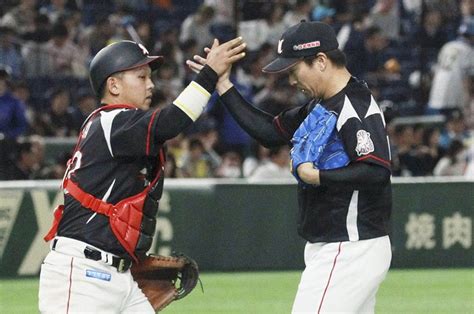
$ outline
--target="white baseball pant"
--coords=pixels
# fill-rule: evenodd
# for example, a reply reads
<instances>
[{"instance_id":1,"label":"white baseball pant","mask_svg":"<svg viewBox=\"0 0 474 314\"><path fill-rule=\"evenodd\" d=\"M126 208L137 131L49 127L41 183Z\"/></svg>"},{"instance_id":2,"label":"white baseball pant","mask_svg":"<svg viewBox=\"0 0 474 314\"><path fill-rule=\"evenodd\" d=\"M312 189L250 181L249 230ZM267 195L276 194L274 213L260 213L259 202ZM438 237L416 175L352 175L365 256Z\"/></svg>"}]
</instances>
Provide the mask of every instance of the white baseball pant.
<instances>
[{"instance_id":1,"label":"white baseball pant","mask_svg":"<svg viewBox=\"0 0 474 314\"><path fill-rule=\"evenodd\" d=\"M376 294L379 286L384 279L388 271L392 255L390 241L388 235L377 238L352 242L318 243L307 243L305 249L305 262L307 268L303 271L291 313L374 313Z\"/></svg>"}]
</instances>

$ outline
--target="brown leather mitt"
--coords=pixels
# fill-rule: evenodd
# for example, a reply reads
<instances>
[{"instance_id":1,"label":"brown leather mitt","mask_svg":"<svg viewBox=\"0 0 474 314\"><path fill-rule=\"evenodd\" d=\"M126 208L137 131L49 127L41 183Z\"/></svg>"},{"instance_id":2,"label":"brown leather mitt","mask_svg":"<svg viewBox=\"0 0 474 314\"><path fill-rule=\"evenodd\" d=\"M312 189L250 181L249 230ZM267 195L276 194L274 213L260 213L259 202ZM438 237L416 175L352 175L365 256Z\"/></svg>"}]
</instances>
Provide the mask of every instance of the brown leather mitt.
<instances>
[{"instance_id":1,"label":"brown leather mitt","mask_svg":"<svg viewBox=\"0 0 474 314\"><path fill-rule=\"evenodd\" d=\"M199 272L197 263L192 259L184 255L180 254L179 255L169 256L149 255L140 261L140 263L134 264L131 269L132 275L140 288L147 297L153 308L157 311L161 310L173 301L183 298L193 290L199 279Z\"/></svg>"}]
</instances>

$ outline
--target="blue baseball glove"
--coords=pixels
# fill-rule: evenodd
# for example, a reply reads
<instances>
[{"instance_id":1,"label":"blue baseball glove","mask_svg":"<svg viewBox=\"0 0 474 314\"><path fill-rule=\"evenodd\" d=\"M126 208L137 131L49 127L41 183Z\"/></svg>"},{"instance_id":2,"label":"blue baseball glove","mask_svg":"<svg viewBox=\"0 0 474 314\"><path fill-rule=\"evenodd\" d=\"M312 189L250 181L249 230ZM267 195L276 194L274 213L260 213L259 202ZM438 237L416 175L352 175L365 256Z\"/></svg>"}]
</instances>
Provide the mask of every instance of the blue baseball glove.
<instances>
[{"instance_id":1,"label":"blue baseball glove","mask_svg":"<svg viewBox=\"0 0 474 314\"><path fill-rule=\"evenodd\" d=\"M335 127L337 120L336 115L328 111L318 103L295 132L292 139L293 147L291 151L292 167L292 173L300 183L302 182L297 173L297 167L301 164L307 162L313 162L316 168L324 170L339 168L348 164L350 160L344 149L343 144L338 135Z\"/></svg>"}]
</instances>

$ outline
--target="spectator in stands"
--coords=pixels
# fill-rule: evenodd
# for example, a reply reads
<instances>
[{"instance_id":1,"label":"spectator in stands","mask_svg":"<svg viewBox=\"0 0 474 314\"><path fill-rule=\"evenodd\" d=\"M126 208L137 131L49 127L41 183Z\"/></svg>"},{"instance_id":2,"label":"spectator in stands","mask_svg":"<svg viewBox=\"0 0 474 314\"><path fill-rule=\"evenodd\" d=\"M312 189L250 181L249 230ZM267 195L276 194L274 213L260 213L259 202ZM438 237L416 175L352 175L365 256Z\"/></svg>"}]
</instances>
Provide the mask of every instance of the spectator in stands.
<instances>
[{"instance_id":1,"label":"spectator in stands","mask_svg":"<svg viewBox=\"0 0 474 314\"><path fill-rule=\"evenodd\" d=\"M50 101L50 106L47 112L41 113L38 129L40 135L47 136L63 137L74 136L78 133L74 128L73 118L68 110L70 103L70 95L68 90L61 88L56 88L51 92Z\"/></svg>"},{"instance_id":2,"label":"spectator in stands","mask_svg":"<svg viewBox=\"0 0 474 314\"><path fill-rule=\"evenodd\" d=\"M189 15L184 21L181 26L181 31L179 39L181 43L191 38L195 39L197 42L199 47L202 48L210 45L213 39L210 29L213 22L213 18L215 13L214 8L206 5L201 5L196 13Z\"/></svg>"},{"instance_id":3,"label":"spectator in stands","mask_svg":"<svg viewBox=\"0 0 474 314\"><path fill-rule=\"evenodd\" d=\"M421 50L420 60L423 60L422 65L428 70L434 62L435 63L438 53L441 48L448 40L448 36L442 26L442 17L441 12L434 10L425 13L421 26L414 34L413 38L410 38L415 46L419 46Z\"/></svg>"},{"instance_id":4,"label":"spectator in stands","mask_svg":"<svg viewBox=\"0 0 474 314\"><path fill-rule=\"evenodd\" d=\"M39 156L37 150L36 152L37 147L30 142L23 142L18 145L16 158L12 160L11 165L8 169L8 174L5 180L29 180L36 179L39 169L40 163L43 161L38 159Z\"/></svg>"},{"instance_id":5,"label":"spectator in stands","mask_svg":"<svg viewBox=\"0 0 474 314\"><path fill-rule=\"evenodd\" d=\"M255 19L239 22L239 32L245 39L248 43L247 49L251 51L258 51L263 44L268 43L272 48L277 44L281 34L285 29L285 25L283 22L284 9L282 5L272 3L268 3L261 8L265 13L261 19Z\"/></svg>"},{"instance_id":6,"label":"spectator in stands","mask_svg":"<svg viewBox=\"0 0 474 314\"><path fill-rule=\"evenodd\" d=\"M49 166L47 166L41 169L39 176L39 178L43 179L56 180L61 179L63 178L67 168L67 163L68 161L72 156L70 152L63 152L56 156L56 157L53 164Z\"/></svg>"},{"instance_id":7,"label":"spectator in stands","mask_svg":"<svg viewBox=\"0 0 474 314\"><path fill-rule=\"evenodd\" d=\"M145 47L150 48L150 49L154 47L155 43L155 41L152 27L148 21L140 20L138 22L137 20L136 30L139 37L142 41Z\"/></svg>"},{"instance_id":8,"label":"spectator in stands","mask_svg":"<svg viewBox=\"0 0 474 314\"><path fill-rule=\"evenodd\" d=\"M186 178L208 178L213 176L213 171L211 163L207 155L206 155L204 146L202 142L197 138L192 138L189 142L189 149L187 153L183 159L182 165L180 168L182 175Z\"/></svg>"},{"instance_id":9,"label":"spectator in stands","mask_svg":"<svg viewBox=\"0 0 474 314\"><path fill-rule=\"evenodd\" d=\"M294 180L294 178L290 171L288 171L288 165L290 164L290 160L289 155L290 151L288 145L283 145L285 146L275 147L270 149L269 152L269 162L268 162L257 167L253 173L248 178L250 182L262 181L274 179L290 179Z\"/></svg>"},{"instance_id":10,"label":"spectator in stands","mask_svg":"<svg viewBox=\"0 0 474 314\"><path fill-rule=\"evenodd\" d=\"M33 130L32 127L35 121L37 115L36 111L30 102L30 90L28 84L24 81L18 81L13 84L12 89L13 96L19 100L24 105L25 111L25 115L29 128L26 133L31 135Z\"/></svg>"},{"instance_id":11,"label":"spectator in stands","mask_svg":"<svg viewBox=\"0 0 474 314\"><path fill-rule=\"evenodd\" d=\"M444 45L439 53L437 63L434 70L434 76L432 81L428 105L427 113L441 113L446 114L453 110L458 109L462 110L466 107L470 105L471 97L470 77L474 72L474 15L469 20L464 22L459 29L459 36L456 40L448 42Z\"/></svg>"},{"instance_id":12,"label":"spectator in stands","mask_svg":"<svg viewBox=\"0 0 474 314\"><path fill-rule=\"evenodd\" d=\"M296 0L296 1L292 9L288 11L284 14L283 21L285 29L297 24L302 20L310 20L310 14L313 8L312 4L310 0Z\"/></svg>"},{"instance_id":13,"label":"spectator in stands","mask_svg":"<svg viewBox=\"0 0 474 314\"><path fill-rule=\"evenodd\" d=\"M23 60L20 51L14 43L15 39L15 33L13 29L8 27L0 27L0 65L8 66L10 68L11 74L14 78L20 78L22 74Z\"/></svg>"},{"instance_id":14,"label":"spectator in stands","mask_svg":"<svg viewBox=\"0 0 474 314\"><path fill-rule=\"evenodd\" d=\"M222 25L232 25L234 22L235 11L234 13L235 4L234 6L235 0L204 0L204 4L213 8L215 12L215 16L214 17L215 23Z\"/></svg>"},{"instance_id":15,"label":"spectator in stands","mask_svg":"<svg viewBox=\"0 0 474 314\"><path fill-rule=\"evenodd\" d=\"M443 129L441 132L440 141L440 145L443 149L447 150L453 140L457 140L462 141L469 139L469 133L466 127L463 114L459 110L455 110L448 115L447 120Z\"/></svg>"},{"instance_id":16,"label":"spectator in stands","mask_svg":"<svg viewBox=\"0 0 474 314\"><path fill-rule=\"evenodd\" d=\"M10 74L9 69L3 66L0 66L0 139L7 138L14 139L26 132L27 128L27 122L25 114L25 108L23 103L11 93L10 86Z\"/></svg>"},{"instance_id":17,"label":"spectator in stands","mask_svg":"<svg viewBox=\"0 0 474 314\"><path fill-rule=\"evenodd\" d=\"M395 145L392 149L393 170L392 172L394 176L412 176L417 173L420 163L416 156L416 152L413 148L414 141L413 131L413 127L410 125L396 125L394 131L395 139L394 137Z\"/></svg>"},{"instance_id":18,"label":"spectator in stands","mask_svg":"<svg viewBox=\"0 0 474 314\"><path fill-rule=\"evenodd\" d=\"M355 12L349 11L340 11L335 16L335 25L337 25L337 36L339 44L339 49L343 51L346 55L347 61L347 66L350 72L355 76L361 79L367 70L364 60L366 59L365 34L362 24L363 19L361 15L356 15Z\"/></svg>"},{"instance_id":19,"label":"spectator in stands","mask_svg":"<svg viewBox=\"0 0 474 314\"><path fill-rule=\"evenodd\" d=\"M267 42L273 48L277 43L285 29L285 25L283 21L284 12L284 8L282 4L276 4L272 3L268 6L267 4L268 12L265 16L265 20L267 28L266 33L266 38L265 42Z\"/></svg>"},{"instance_id":20,"label":"spectator in stands","mask_svg":"<svg viewBox=\"0 0 474 314\"><path fill-rule=\"evenodd\" d=\"M200 51L196 40L192 39L188 39L188 40L180 44L180 49L182 53L182 59L180 63L181 64L182 64L184 59L185 60L192 59L193 56L198 54L202 51ZM195 73L187 67L183 66L179 68L183 71L182 75L183 85L186 85L190 83L193 79L195 75Z\"/></svg>"},{"instance_id":21,"label":"spectator in stands","mask_svg":"<svg viewBox=\"0 0 474 314\"><path fill-rule=\"evenodd\" d=\"M216 129L217 129L219 136L219 142L217 150L221 152L236 152L241 156L245 156L248 152L250 145L250 137L237 123L231 115L225 108L225 107L217 103L217 97L213 97L208 104L208 113L214 118L217 123ZM246 99L253 99L252 87L240 83L234 78L232 78L236 87ZM230 157L232 157L232 153L229 153Z\"/></svg>"},{"instance_id":22,"label":"spectator in stands","mask_svg":"<svg viewBox=\"0 0 474 314\"><path fill-rule=\"evenodd\" d=\"M432 173L436 176L463 176L467 166L467 159L466 150L464 145L461 141L457 140L453 140L450 144L447 151L445 156L439 160L434 169Z\"/></svg>"},{"instance_id":23,"label":"spectator in stands","mask_svg":"<svg viewBox=\"0 0 474 314\"><path fill-rule=\"evenodd\" d=\"M34 27L34 23L35 17L37 13L35 9L36 3L37 5L37 0L21 0L17 6L13 8L9 11L1 18L0 23L1 26L5 26L14 29L17 33L21 35L32 30Z\"/></svg>"},{"instance_id":24,"label":"spectator in stands","mask_svg":"<svg viewBox=\"0 0 474 314\"><path fill-rule=\"evenodd\" d=\"M221 158L215 149L217 144L219 140L219 136L216 127L216 122L210 117L206 117L206 115L202 115L199 120L207 120L204 122L196 121L195 124L198 128L198 132L196 133L196 137L200 140L204 148L204 152L213 172L216 170L221 163Z\"/></svg>"},{"instance_id":25,"label":"spectator in stands","mask_svg":"<svg viewBox=\"0 0 474 314\"><path fill-rule=\"evenodd\" d=\"M170 178L175 178L182 177L181 173L180 175L180 170L178 169L176 160L173 154L167 153L165 169L164 173L165 177Z\"/></svg>"},{"instance_id":26,"label":"spectator in stands","mask_svg":"<svg viewBox=\"0 0 474 314\"><path fill-rule=\"evenodd\" d=\"M49 3L42 6L39 11L42 14L46 14L51 22L54 24L59 20L62 16L70 14L70 10L66 7L66 0L50 0Z\"/></svg>"},{"instance_id":27,"label":"spectator in stands","mask_svg":"<svg viewBox=\"0 0 474 314\"><path fill-rule=\"evenodd\" d=\"M314 21L324 22L324 23L332 25L334 21L334 18L336 11L335 9L324 5L318 5L312 10L311 15L311 20Z\"/></svg>"},{"instance_id":28,"label":"spectator in stands","mask_svg":"<svg viewBox=\"0 0 474 314\"><path fill-rule=\"evenodd\" d=\"M29 61L24 63L24 75L26 78L41 77L52 75L51 59L48 51L46 47L46 44L49 40L51 36L51 25L47 16L43 14L40 14L35 17L35 28L30 32L24 35L25 42L22 47L21 52L23 59Z\"/></svg>"},{"instance_id":29,"label":"spectator in stands","mask_svg":"<svg viewBox=\"0 0 474 314\"><path fill-rule=\"evenodd\" d=\"M264 111L275 115L291 107L300 105L308 101L306 96L302 93L298 91L288 84L288 81L281 76L273 75L268 78L265 82L265 86L254 96L255 105Z\"/></svg>"},{"instance_id":30,"label":"spectator in stands","mask_svg":"<svg viewBox=\"0 0 474 314\"><path fill-rule=\"evenodd\" d=\"M88 88L84 88L78 91L77 100L77 105L72 107L74 108L71 111L71 117L73 125L73 129L78 133L82 125L85 120L98 106L97 102L96 97L92 91Z\"/></svg>"},{"instance_id":31,"label":"spectator in stands","mask_svg":"<svg viewBox=\"0 0 474 314\"><path fill-rule=\"evenodd\" d=\"M86 30L85 35L85 40L90 48L90 55L95 55L99 50L108 45L115 32L115 31L110 22L107 16L102 16L97 18L96 24L93 25Z\"/></svg>"},{"instance_id":32,"label":"spectator in stands","mask_svg":"<svg viewBox=\"0 0 474 314\"><path fill-rule=\"evenodd\" d=\"M348 62L348 68L357 68L361 79L367 79L371 85L376 85L378 80L382 77L383 66L387 58L384 53L384 49L388 46L389 43L387 39L382 33L380 28L376 26L371 26L364 33L364 52L360 54L358 59L349 57Z\"/></svg>"},{"instance_id":33,"label":"spectator in stands","mask_svg":"<svg viewBox=\"0 0 474 314\"><path fill-rule=\"evenodd\" d=\"M250 177L255 171L259 167L264 165L269 162L269 149L265 147L259 143L253 140L251 147L251 152L244 160L242 167L243 177Z\"/></svg>"},{"instance_id":34,"label":"spectator in stands","mask_svg":"<svg viewBox=\"0 0 474 314\"><path fill-rule=\"evenodd\" d=\"M69 39L69 34L67 28L64 24L55 24L52 29L51 34L51 38L46 45L46 49L51 57L51 61L52 69L56 77L65 76L73 76L84 77L87 73L85 57L80 48Z\"/></svg>"},{"instance_id":35,"label":"spectator in stands","mask_svg":"<svg viewBox=\"0 0 474 314\"><path fill-rule=\"evenodd\" d=\"M399 4L397 0L377 0L370 13L368 17L368 24L372 26L377 26L381 31L381 35L391 40L398 40L400 36L400 23Z\"/></svg>"},{"instance_id":36,"label":"spectator in stands","mask_svg":"<svg viewBox=\"0 0 474 314\"><path fill-rule=\"evenodd\" d=\"M230 150L223 153L222 158L222 162L216 171L216 177L221 178L242 178L242 156L239 151Z\"/></svg>"},{"instance_id":37,"label":"spectator in stands","mask_svg":"<svg viewBox=\"0 0 474 314\"><path fill-rule=\"evenodd\" d=\"M464 175L465 176L469 178L474 179L474 142L472 142L468 150L467 155L467 164L466 169Z\"/></svg>"},{"instance_id":38,"label":"spectator in stands","mask_svg":"<svg viewBox=\"0 0 474 314\"><path fill-rule=\"evenodd\" d=\"M420 175L428 176L433 174L433 169L444 154L444 150L440 147L439 143L440 137L440 130L435 127L429 127L423 129L423 136L422 145L417 148L418 154L422 161L420 165Z\"/></svg>"},{"instance_id":39,"label":"spectator in stands","mask_svg":"<svg viewBox=\"0 0 474 314\"><path fill-rule=\"evenodd\" d=\"M164 60L168 60L160 64L156 72L156 76L155 87L163 92L167 100L167 103L171 103L180 93L183 87L182 79L178 76L178 65L170 59L165 57Z\"/></svg>"}]
</instances>

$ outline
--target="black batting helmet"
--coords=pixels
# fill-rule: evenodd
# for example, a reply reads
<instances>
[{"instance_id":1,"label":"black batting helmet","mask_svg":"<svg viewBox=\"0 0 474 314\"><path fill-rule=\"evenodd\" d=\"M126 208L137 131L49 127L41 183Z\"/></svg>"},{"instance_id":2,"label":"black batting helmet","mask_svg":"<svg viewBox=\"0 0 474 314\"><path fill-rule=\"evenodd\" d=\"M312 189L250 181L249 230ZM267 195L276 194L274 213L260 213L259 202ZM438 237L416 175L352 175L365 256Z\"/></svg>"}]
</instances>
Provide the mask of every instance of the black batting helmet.
<instances>
[{"instance_id":1,"label":"black batting helmet","mask_svg":"<svg viewBox=\"0 0 474 314\"><path fill-rule=\"evenodd\" d=\"M158 61L163 57L159 56L150 56L146 48L142 44L132 41L124 40L112 44L101 49L94 57L91 62L89 71L90 81L93 89L97 96L100 97L103 86L108 77L115 73L136 68L147 64L151 67L152 71L156 69L159 63Z\"/></svg>"}]
</instances>

